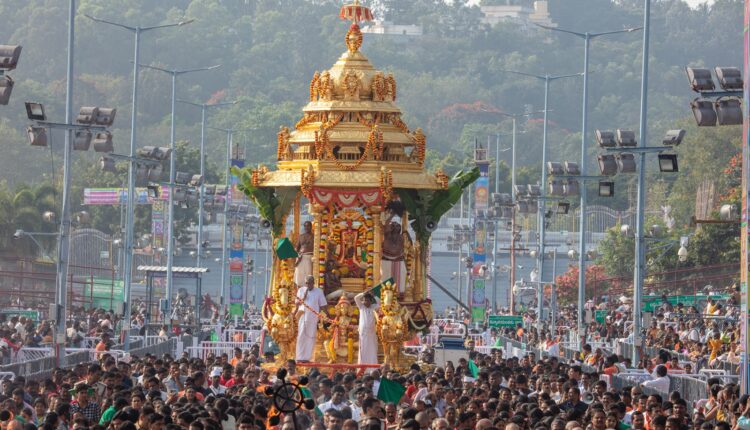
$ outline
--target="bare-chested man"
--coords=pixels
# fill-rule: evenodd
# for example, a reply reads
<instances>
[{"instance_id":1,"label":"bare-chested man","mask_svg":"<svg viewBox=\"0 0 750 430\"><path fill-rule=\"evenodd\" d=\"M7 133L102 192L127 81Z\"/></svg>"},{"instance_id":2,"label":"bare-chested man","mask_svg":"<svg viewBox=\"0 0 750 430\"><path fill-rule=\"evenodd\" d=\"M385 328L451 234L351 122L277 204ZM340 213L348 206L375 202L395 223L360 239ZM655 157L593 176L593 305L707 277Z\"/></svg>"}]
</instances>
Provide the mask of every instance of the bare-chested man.
<instances>
[{"instance_id":1,"label":"bare-chested man","mask_svg":"<svg viewBox=\"0 0 750 430\"><path fill-rule=\"evenodd\" d=\"M404 293L406 285L405 244L400 224L396 222L390 222L386 227L382 247L381 270L381 282L391 278L397 284L400 295Z\"/></svg>"},{"instance_id":2,"label":"bare-chested man","mask_svg":"<svg viewBox=\"0 0 750 430\"><path fill-rule=\"evenodd\" d=\"M303 226L304 232L299 235L298 242L296 246L296 250L299 255L296 262L294 281L296 285L300 287L304 285L308 276L312 276L312 258L314 247L314 236L312 232L312 224L310 221L306 221Z\"/></svg>"}]
</instances>

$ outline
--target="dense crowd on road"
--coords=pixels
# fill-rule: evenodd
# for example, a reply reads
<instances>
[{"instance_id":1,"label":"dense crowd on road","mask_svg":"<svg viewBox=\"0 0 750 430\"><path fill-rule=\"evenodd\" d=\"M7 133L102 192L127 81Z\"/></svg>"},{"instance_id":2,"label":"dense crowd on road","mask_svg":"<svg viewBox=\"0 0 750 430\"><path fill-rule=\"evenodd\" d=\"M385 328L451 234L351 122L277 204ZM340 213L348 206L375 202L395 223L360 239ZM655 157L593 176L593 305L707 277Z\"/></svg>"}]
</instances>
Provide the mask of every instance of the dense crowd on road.
<instances>
[{"instance_id":1,"label":"dense crowd on road","mask_svg":"<svg viewBox=\"0 0 750 430\"><path fill-rule=\"evenodd\" d=\"M279 414L265 389L283 383L260 356L258 346L232 355L209 356L204 360L189 357L147 356L118 362L107 353L96 363L77 366L69 370L56 369L49 380L27 381L21 376L3 382L0 427L4 430L66 430L70 429L153 430L252 430L265 428L326 430L385 429L417 429L592 430L713 430L746 429L750 423L750 405L747 396L739 397L737 385L711 380L710 397L697 402L688 402L677 393L643 394L648 389L659 388L667 372L664 364L655 365L653 380L617 389L609 388L596 371L587 373L580 363L567 363L555 357L541 358L532 354L507 358L499 348L488 355L474 353L455 362L431 363L427 354L401 373L385 367L366 374L350 372L330 372L324 369L301 369L292 361L284 364L289 382L305 382L316 407L312 410L302 408L294 413ZM388 402L379 399L379 387L386 379L406 388L400 399Z\"/></svg>"}]
</instances>

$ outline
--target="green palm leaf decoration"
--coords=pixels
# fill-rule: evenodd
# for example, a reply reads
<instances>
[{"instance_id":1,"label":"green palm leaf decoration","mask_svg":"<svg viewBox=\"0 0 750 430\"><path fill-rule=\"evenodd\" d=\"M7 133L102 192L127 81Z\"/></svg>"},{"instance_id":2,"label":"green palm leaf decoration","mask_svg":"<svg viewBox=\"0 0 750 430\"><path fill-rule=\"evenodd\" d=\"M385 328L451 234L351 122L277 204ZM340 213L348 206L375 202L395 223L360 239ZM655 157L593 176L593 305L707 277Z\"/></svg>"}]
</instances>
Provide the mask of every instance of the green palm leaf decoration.
<instances>
[{"instance_id":1,"label":"green palm leaf decoration","mask_svg":"<svg viewBox=\"0 0 750 430\"><path fill-rule=\"evenodd\" d=\"M298 190L295 188L280 188L256 187L252 185L252 176L249 169L240 169L233 167L231 173L239 178L238 189L242 192L255 204L259 211L260 216L271 223L272 232L274 237L280 236L283 232L284 227L283 220L290 212L295 200Z\"/></svg>"},{"instance_id":2,"label":"green palm leaf decoration","mask_svg":"<svg viewBox=\"0 0 750 430\"><path fill-rule=\"evenodd\" d=\"M479 169L476 167L468 171L458 171L449 182L447 189L433 190L395 189L409 214L410 222L419 242L424 246L428 244L433 230L427 227L431 224L436 222L458 202L464 190L477 180L480 175Z\"/></svg>"}]
</instances>

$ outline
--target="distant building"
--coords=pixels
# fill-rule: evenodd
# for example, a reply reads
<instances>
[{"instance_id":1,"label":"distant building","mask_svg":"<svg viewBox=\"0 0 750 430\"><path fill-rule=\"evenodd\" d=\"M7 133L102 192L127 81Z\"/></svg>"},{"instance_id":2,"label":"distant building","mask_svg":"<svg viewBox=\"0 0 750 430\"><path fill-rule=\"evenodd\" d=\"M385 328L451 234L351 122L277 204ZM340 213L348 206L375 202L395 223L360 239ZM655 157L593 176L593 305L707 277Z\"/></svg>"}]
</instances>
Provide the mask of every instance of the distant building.
<instances>
[{"instance_id":1,"label":"distant building","mask_svg":"<svg viewBox=\"0 0 750 430\"><path fill-rule=\"evenodd\" d=\"M377 20L372 24L361 29L362 33L389 36L400 39L405 39L413 37L421 37L423 34L423 28L419 25L409 25L395 24L389 21L379 21Z\"/></svg>"},{"instance_id":2,"label":"distant building","mask_svg":"<svg viewBox=\"0 0 750 430\"><path fill-rule=\"evenodd\" d=\"M506 4L488 5L482 5L480 8L483 15L482 22L491 25L507 21L517 21L523 25L528 25L533 23L548 26L555 27L558 25L553 22L549 13L547 0L542 0L534 1L531 6L523 4L516 4L509 0L505 0Z\"/></svg>"}]
</instances>

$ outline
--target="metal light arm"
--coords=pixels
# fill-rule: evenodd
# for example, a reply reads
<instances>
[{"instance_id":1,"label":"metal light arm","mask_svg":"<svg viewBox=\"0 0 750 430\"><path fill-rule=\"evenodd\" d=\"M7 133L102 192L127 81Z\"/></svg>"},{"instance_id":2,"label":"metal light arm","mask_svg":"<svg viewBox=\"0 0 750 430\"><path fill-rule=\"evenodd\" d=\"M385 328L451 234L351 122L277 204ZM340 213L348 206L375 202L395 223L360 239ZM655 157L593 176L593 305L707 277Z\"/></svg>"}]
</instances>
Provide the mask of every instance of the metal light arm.
<instances>
[{"instance_id":1,"label":"metal light arm","mask_svg":"<svg viewBox=\"0 0 750 430\"><path fill-rule=\"evenodd\" d=\"M68 124L64 123L59 123L44 121L35 121L36 124L42 127L52 129L70 130L75 131L79 130L104 131L108 128L107 127L95 125Z\"/></svg>"},{"instance_id":2,"label":"metal light arm","mask_svg":"<svg viewBox=\"0 0 750 430\"><path fill-rule=\"evenodd\" d=\"M194 19L190 19L185 21L182 21L175 23L161 25L142 27L137 26L135 27L94 17L88 14L83 14L88 18L96 22L107 24L122 28L129 31L134 32L138 31L143 32L158 29L181 26L189 24L195 21Z\"/></svg>"},{"instance_id":3,"label":"metal light arm","mask_svg":"<svg viewBox=\"0 0 750 430\"><path fill-rule=\"evenodd\" d=\"M606 148L606 152L621 153L633 153L638 154L661 153L667 151L674 151L674 147L670 146L652 147L641 146L637 147L626 147L610 148Z\"/></svg>"}]
</instances>

